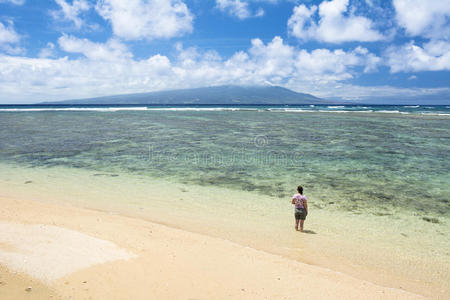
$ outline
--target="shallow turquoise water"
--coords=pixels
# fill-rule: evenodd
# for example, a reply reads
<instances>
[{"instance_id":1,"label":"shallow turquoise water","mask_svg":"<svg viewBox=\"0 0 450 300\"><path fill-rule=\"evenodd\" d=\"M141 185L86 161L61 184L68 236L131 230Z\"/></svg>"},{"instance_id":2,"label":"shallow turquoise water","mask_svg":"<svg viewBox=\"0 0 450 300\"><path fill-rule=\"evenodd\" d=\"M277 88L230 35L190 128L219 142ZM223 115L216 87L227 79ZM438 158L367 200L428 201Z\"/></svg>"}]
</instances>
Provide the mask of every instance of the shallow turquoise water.
<instances>
[{"instance_id":1,"label":"shallow turquoise water","mask_svg":"<svg viewBox=\"0 0 450 300\"><path fill-rule=\"evenodd\" d=\"M74 111L0 111L0 160L28 167L66 166L116 174L131 173L145 176L163 178L178 182L218 186L266 194L278 198L289 198L298 184L302 184L316 207L328 207L360 213L366 212L378 215L392 214L399 209L420 214L433 214L440 218L448 218L450 210L450 159L450 116L434 115L378 113L293 112L276 110L216 110Z\"/></svg>"}]
</instances>

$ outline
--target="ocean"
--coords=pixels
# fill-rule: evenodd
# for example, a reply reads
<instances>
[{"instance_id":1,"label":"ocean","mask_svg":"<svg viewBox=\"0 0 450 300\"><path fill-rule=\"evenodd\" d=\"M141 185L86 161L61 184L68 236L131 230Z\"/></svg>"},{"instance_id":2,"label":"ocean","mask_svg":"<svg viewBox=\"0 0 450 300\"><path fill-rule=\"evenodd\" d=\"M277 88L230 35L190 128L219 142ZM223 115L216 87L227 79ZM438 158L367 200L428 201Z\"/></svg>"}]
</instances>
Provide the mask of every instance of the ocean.
<instances>
[{"instance_id":1,"label":"ocean","mask_svg":"<svg viewBox=\"0 0 450 300\"><path fill-rule=\"evenodd\" d=\"M316 200L317 205L334 207L355 212L368 210L389 215L397 208L414 212L425 212L437 217L448 217L450 205L450 161L447 156L450 151L450 108L446 106L317 106L283 107L268 106L238 107L234 106L172 107L77 106L67 107L36 106L18 107L2 106L0 110L0 161L31 167L48 167L60 166L104 172L126 173L171 180L178 182L216 186L265 194L278 199L289 197L300 182Z\"/></svg>"},{"instance_id":2,"label":"ocean","mask_svg":"<svg viewBox=\"0 0 450 300\"><path fill-rule=\"evenodd\" d=\"M408 276L449 278L450 244L449 240L450 196L450 106L328 106L324 105L286 106L113 106L45 106L33 105L19 106L1 105L0 110L0 180L4 194L26 195L39 200L61 202L140 217L168 225L215 236L303 261L308 244L304 239L293 240L294 218L290 200L298 185L302 184L311 210L304 226L316 241L309 250L319 252L321 256L307 255L310 262L321 265L320 257L340 253L367 267L367 257L378 258L371 264L388 272L410 274L418 269L426 273ZM375 244L370 254L361 251L368 242ZM317 245L328 247L332 241L334 249L319 249Z\"/></svg>"}]
</instances>

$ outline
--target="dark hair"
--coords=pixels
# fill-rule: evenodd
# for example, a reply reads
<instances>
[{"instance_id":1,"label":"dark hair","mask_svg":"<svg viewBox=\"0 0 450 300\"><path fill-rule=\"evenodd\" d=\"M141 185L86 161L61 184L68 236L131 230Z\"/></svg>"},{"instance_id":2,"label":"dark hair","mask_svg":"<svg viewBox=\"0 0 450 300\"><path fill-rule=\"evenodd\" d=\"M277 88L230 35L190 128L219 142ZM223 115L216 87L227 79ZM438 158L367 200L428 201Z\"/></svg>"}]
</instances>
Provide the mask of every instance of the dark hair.
<instances>
[{"instance_id":1,"label":"dark hair","mask_svg":"<svg viewBox=\"0 0 450 300\"><path fill-rule=\"evenodd\" d=\"M303 194L303 188L300 184L297 188L297 191L301 194Z\"/></svg>"}]
</instances>

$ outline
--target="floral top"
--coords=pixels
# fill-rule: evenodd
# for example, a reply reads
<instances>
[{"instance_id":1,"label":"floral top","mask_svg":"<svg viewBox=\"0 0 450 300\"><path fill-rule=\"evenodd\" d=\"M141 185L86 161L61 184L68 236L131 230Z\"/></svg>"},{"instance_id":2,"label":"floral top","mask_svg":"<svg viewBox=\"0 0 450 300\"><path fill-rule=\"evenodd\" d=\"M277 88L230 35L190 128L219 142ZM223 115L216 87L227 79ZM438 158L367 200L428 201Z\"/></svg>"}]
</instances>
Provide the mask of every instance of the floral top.
<instances>
[{"instance_id":1,"label":"floral top","mask_svg":"<svg viewBox=\"0 0 450 300\"><path fill-rule=\"evenodd\" d=\"M300 194L296 194L291 198L294 200L295 208L298 209L304 209L304 204L307 199L306 196Z\"/></svg>"}]
</instances>

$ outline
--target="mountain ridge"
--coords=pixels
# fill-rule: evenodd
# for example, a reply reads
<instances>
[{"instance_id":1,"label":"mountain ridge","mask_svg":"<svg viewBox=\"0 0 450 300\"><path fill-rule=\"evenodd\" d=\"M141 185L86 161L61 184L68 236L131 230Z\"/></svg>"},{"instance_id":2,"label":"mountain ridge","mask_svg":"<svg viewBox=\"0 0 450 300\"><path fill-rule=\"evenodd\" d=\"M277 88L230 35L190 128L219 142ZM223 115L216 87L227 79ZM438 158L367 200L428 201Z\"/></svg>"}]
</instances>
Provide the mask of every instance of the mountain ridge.
<instances>
[{"instance_id":1,"label":"mountain ridge","mask_svg":"<svg viewBox=\"0 0 450 300\"><path fill-rule=\"evenodd\" d=\"M180 89L141 93L105 96L81 99L74 99L59 101L52 101L40 102L40 104L128 104L133 105L158 104L162 105L179 104L191 105L214 104L235 104L239 105L252 104L324 104L337 103L337 101L321 99L310 94L300 93L278 86L250 86L228 85L222 85L220 86L205 87L186 89Z\"/></svg>"}]
</instances>

